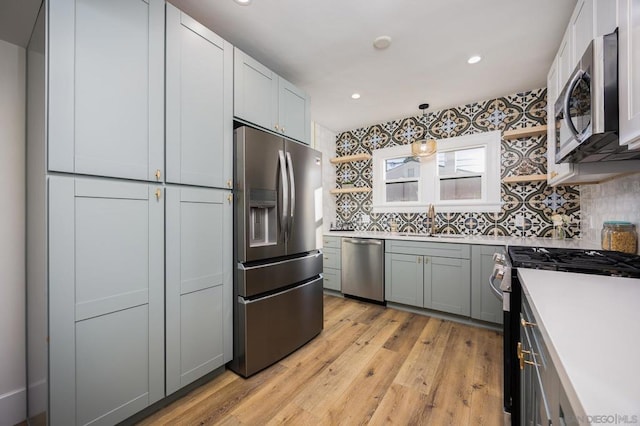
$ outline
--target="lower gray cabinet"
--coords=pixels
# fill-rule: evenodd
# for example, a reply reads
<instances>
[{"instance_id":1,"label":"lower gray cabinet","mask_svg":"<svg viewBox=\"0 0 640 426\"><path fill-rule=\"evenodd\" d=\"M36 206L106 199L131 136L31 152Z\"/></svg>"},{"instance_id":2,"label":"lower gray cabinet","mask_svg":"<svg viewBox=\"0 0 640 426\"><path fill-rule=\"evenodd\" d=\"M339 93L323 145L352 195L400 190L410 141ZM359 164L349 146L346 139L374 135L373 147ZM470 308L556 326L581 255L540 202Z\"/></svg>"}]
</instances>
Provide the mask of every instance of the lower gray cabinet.
<instances>
[{"instance_id":1,"label":"lower gray cabinet","mask_svg":"<svg viewBox=\"0 0 640 426\"><path fill-rule=\"evenodd\" d=\"M325 236L323 238L323 288L337 291L341 291L341 237Z\"/></svg>"},{"instance_id":2,"label":"lower gray cabinet","mask_svg":"<svg viewBox=\"0 0 640 426\"><path fill-rule=\"evenodd\" d=\"M49 425L98 424L116 424L164 397L164 198L161 187L152 184L84 178L53 176L48 181L49 349Z\"/></svg>"},{"instance_id":3,"label":"lower gray cabinet","mask_svg":"<svg viewBox=\"0 0 640 426\"><path fill-rule=\"evenodd\" d=\"M232 257L232 205L230 191L213 189L168 186L166 190L166 378L167 394L170 394L230 361L232 357Z\"/></svg>"},{"instance_id":4,"label":"lower gray cabinet","mask_svg":"<svg viewBox=\"0 0 640 426\"><path fill-rule=\"evenodd\" d=\"M385 299L389 301L400 303L413 306L424 307L424 286L423 279L424 275L423 266L423 256L391 253L386 253L385 258Z\"/></svg>"},{"instance_id":5,"label":"lower gray cabinet","mask_svg":"<svg viewBox=\"0 0 640 426\"><path fill-rule=\"evenodd\" d=\"M439 257L425 257L425 269L427 260L431 263L430 269L431 273L430 289L425 275L425 307L440 311L466 316L470 316L470 261L467 259L443 258Z\"/></svg>"},{"instance_id":6,"label":"lower gray cabinet","mask_svg":"<svg viewBox=\"0 0 640 426\"><path fill-rule=\"evenodd\" d=\"M399 303L467 316L469 316L470 308L470 260L462 259L392 253L386 253L385 260L385 296L386 300Z\"/></svg>"},{"instance_id":7,"label":"lower gray cabinet","mask_svg":"<svg viewBox=\"0 0 640 426\"><path fill-rule=\"evenodd\" d=\"M498 246L485 246L473 245L472 250L471 293L471 317L476 319L499 324L503 323L503 311L501 301L494 295L489 286L488 280L493 270L494 263L493 258L493 253L505 253L504 247Z\"/></svg>"}]
</instances>

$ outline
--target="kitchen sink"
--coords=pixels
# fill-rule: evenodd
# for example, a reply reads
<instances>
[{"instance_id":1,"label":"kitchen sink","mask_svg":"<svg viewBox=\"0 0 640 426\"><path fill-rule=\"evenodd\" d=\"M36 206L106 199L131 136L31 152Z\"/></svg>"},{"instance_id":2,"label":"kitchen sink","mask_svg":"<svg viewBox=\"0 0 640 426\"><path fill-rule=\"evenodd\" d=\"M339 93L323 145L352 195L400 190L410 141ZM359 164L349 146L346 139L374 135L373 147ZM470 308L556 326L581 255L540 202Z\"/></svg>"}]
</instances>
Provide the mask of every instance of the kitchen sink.
<instances>
[{"instance_id":1,"label":"kitchen sink","mask_svg":"<svg viewBox=\"0 0 640 426\"><path fill-rule=\"evenodd\" d=\"M435 234L421 233L401 232L397 234L400 236L416 237L429 238L465 238L466 236L467 235L457 234L453 234L439 233Z\"/></svg>"}]
</instances>

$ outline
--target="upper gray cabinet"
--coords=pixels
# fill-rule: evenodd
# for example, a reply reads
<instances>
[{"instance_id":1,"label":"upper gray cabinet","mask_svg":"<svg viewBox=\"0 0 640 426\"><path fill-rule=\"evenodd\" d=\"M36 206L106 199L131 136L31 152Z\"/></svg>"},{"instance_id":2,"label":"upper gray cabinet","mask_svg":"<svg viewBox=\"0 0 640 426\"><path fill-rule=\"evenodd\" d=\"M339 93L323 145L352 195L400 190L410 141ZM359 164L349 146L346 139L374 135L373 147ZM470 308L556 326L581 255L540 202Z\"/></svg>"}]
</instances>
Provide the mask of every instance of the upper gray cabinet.
<instances>
[{"instance_id":1,"label":"upper gray cabinet","mask_svg":"<svg viewBox=\"0 0 640 426\"><path fill-rule=\"evenodd\" d=\"M59 0L49 5L49 47L48 169L54 171L154 181L163 174L164 156L164 28L165 8L163 0Z\"/></svg>"},{"instance_id":2,"label":"upper gray cabinet","mask_svg":"<svg viewBox=\"0 0 640 426\"><path fill-rule=\"evenodd\" d=\"M626 145L631 149L640 149L640 0L618 0L619 49L619 79L620 107L620 143Z\"/></svg>"},{"instance_id":3,"label":"upper gray cabinet","mask_svg":"<svg viewBox=\"0 0 640 426\"><path fill-rule=\"evenodd\" d=\"M264 128L308 144L310 140L310 99L305 93L235 47L234 52L234 113L236 117Z\"/></svg>"},{"instance_id":4,"label":"upper gray cabinet","mask_svg":"<svg viewBox=\"0 0 640 426\"><path fill-rule=\"evenodd\" d=\"M166 32L166 168L166 182L230 189L232 180L233 106L233 54L232 45L173 6L167 3Z\"/></svg>"}]
</instances>

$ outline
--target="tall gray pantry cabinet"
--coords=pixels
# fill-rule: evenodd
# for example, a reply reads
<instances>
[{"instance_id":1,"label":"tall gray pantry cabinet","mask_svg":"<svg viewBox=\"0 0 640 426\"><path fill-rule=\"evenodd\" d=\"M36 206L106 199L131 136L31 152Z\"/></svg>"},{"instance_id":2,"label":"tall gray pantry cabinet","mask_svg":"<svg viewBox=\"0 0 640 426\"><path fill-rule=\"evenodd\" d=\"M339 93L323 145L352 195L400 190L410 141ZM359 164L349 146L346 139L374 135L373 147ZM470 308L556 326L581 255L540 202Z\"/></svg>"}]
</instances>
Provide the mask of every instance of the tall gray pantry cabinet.
<instances>
[{"instance_id":1,"label":"tall gray pantry cabinet","mask_svg":"<svg viewBox=\"0 0 640 426\"><path fill-rule=\"evenodd\" d=\"M232 46L162 0L49 0L41 11L28 49L27 212L28 418L53 425L116 424L231 360L231 273L232 63ZM167 59L165 100L165 34Z\"/></svg>"}]
</instances>

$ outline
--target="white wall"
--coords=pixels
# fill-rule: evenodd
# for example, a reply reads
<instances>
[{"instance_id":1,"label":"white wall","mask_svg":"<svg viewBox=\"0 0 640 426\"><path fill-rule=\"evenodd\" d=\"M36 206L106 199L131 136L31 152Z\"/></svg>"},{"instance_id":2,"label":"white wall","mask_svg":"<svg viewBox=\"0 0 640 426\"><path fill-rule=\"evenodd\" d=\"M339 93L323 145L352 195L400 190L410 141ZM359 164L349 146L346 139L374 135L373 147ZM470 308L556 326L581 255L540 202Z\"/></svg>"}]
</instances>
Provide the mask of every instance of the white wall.
<instances>
[{"instance_id":1,"label":"white wall","mask_svg":"<svg viewBox=\"0 0 640 426\"><path fill-rule=\"evenodd\" d=\"M330 130L317 123L313 123L312 126L312 143L314 148L322 152L323 156L322 176L323 184L323 231L328 232L331 223L336 224L336 196L329 193L330 189L335 188L336 182L336 167L328 161L336 155L336 141L337 133Z\"/></svg>"},{"instance_id":2,"label":"white wall","mask_svg":"<svg viewBox=\"0 0 640 426\"><path fill-rule=\"evenodd\" d=\"M628 175L598 185L581 185L580 193L581 213L582 217L581 234L584 239L600 243L600 233L604 221L618 220L623 221L628 221L635 224L637 230L640 234L640 174ZM640 255L640 244L638 250Z\"/></svg>"},{"instance_id":3,"label":"white wall","mask_svg":"<svg viewBox=\"0 0 640 426\"><path fill-rule=\"evenodd\" d=\"M0 40L0 192L1 196L0 209L0 426L12 425L25 420L25 241L25 80L26 76L25 49Z\"/></svg>"}]
</instances>

